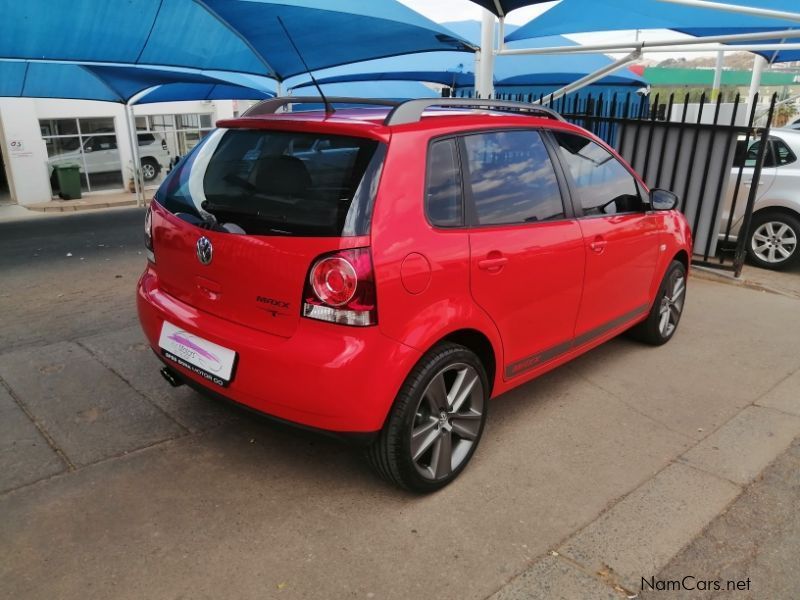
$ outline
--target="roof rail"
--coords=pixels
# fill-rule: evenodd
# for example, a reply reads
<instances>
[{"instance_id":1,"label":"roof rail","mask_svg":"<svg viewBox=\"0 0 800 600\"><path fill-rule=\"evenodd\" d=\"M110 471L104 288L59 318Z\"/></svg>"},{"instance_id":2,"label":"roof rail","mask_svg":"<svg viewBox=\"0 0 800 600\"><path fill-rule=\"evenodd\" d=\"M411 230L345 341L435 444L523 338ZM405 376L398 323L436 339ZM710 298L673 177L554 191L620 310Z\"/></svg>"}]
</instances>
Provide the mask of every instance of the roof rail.
<instances>
[{"instance_id":1,"label":"roof rail","mask_svg":"<svg viewBox=\"0 0 800 600\"><path fill-rule=\"evenodd\" d=\"M321 97L317 96L283 96L275 98L264 100L253 106L247 110L241 115L244 117L271 114L276 113L279 109L292 104L324 104L325 100ZM388 100L378 99L343 97L327 97L328 104L345 104L385 106L395 107L399 106L400 102Z\"/></svg>"},{"instance_id":2,"label":"roof rail","mask_svg":"<svg viewBox=\"0 0 800 600\"><path fill-rule=\"evenodd\" d=\"M528 113L532 116L541 116L557 120L564 121L563 117L553 110L542 106L518 102L488 99L452 98L427 98L406 101L395 107L384 120L384 125L398 125L417 122L421 120L423 113L431 107L440 107L479 108L497 111Z\"/></svg>"}]
</instances>

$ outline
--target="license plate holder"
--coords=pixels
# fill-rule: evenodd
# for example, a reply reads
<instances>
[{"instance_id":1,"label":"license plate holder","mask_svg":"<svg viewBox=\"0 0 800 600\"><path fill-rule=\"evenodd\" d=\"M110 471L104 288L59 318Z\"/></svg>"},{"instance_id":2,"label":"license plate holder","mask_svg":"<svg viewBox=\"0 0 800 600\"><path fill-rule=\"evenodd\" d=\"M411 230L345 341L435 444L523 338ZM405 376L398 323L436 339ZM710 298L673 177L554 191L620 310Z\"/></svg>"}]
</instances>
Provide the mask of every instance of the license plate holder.
<instances>
[{"instance_id":1,"label":"license plate holder","mask_svg":"<svg viewBox=\"0 0 800 600\"><path fill-rule=\"evenodd\" d=\"M159 347L163 356L168 360L177 364L216 385L222 387L227 387L232 379L237 360L237 352L209 341L195 334L189 332L165 320L159 337Z\"/></svg>"}]
</instances>

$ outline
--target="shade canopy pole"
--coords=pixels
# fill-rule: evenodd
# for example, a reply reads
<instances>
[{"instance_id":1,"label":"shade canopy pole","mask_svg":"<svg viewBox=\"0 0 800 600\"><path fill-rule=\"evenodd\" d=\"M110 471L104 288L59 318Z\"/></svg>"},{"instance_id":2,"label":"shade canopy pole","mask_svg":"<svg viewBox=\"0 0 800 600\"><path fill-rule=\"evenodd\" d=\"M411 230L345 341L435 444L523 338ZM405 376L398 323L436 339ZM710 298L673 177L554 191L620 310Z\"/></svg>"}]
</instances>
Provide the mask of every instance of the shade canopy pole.
<instances>
[{"instance_id":1,"label":"shade canopy pole","mask_svg":"<svg viewBox=\"0 0 800 600\"><path fill-rule=\"evenodd\" d=\"M714 77L711 94L711 101L715 102L719 95L721 87L721 81L724 62L725 52L720 49L717 54Z\"/></svg>"},{"instance_id":2,"label":"shade canopy pole","mask_svg":"<svg viewBox=\"0 0 800 600\"><path fill-rule=\"evenodd\" d=\"M144 196L142 186L140 185L139 172L138 143L138 138L136 128L135 119L131 102L129 101L125 106L125 111L127 124L132 166L135 191L137 198L137 206L140 207L144 205Z\"/></svg>"},{"instance_id":3,"label":"shade canopy pole","mask_svg":"<svg viewBox=\"0 0 800 600\"><path fill-rule=\"evenodd\" d=\"M778 10L733 4L728 4L714 1L702 0L659 0L665 2L698 8L704 8L754 16L787 20L800 22L800 12L782 11Z\"/></svg>"},{"instance_id":4,"label":"shade canopy pole","mask_svg":"<svg viewBox=\"0 0 800 600\"><path fill-rule=\"evenodd\" d=\"M575 53L629 51L637 49L648 51L652 48L681 47L680 51L686 51L683 47L687 48L698 45L709 44L723 44L786 38L800 38L800 29L787 29L777 31L700 37L687 39L687 38L664 40L649 42L644 41L592 44L573 46L563 46L536 48L508 48L501 50L497 54L510 56L517 55L555 54ZM782 48L786 47L782 44L771 44ZM733 51L744 49L741 47L729 49ZM707 49L697 51L709 51Z\"/></svg>"},{"instance_id":5,"label":"shade canopy pole","mask_svg":"<svg viewBox=\"0 0 800 600\"><path fill-rule=\"evenodd\" d=\"M750 86L747 99L748 110L752 110L754 99L760 88L763 70L768 61L765 58L759 55L755 55Z\"/></svg>"},{"instance_id":6,"label":"shade canopy pole","mask_svg":"<svg viewBox=\"0 0 800 600\"><path fill-rule=\"evenodd\" d=\"M638 50L635 51L620 59L561 88L541 99L536 103L541 103L545 100L554 101L564 96L577 91L597 81L618 70L626 67L641 58L641 52Z\"/></svg>"},{"instance_id":7,"label":"shade canopy pole","mask_svg":"<svg viewBox=\"0 0 800 600\"><path fill-rule=\"evenodd\" d=\"M494 93L494 89L493 85L494 79L494 58L495 54L494 39L495 19L494 14L484 9L483 14L481 30L480 64L476 64L476 84L475 88L479 97L484 98L490 98Z\"/></svg>"}]
</instances>

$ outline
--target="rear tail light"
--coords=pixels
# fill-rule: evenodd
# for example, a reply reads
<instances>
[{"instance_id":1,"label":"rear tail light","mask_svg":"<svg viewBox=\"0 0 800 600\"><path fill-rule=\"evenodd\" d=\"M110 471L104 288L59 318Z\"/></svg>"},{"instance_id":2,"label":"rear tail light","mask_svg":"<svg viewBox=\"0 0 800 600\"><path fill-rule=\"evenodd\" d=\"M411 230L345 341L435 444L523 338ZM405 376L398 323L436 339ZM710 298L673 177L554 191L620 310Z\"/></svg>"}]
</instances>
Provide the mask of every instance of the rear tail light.
<instances>
[{"instance_id":1,"label":"rear tail light","mask_svg":"<svg viewBox=\"0 0 800 600\"><path fill-rule=\"evenodd\" d=\"M369 326L377 324L377 308L372 260L368 248L358 248L334 252L318 257L311 267L304 291L303 316L334 323L355 326Z\"/></svg>"},{"instance_id":2,"label":"rear tail light","mask_svg":"<svg viewBox=\"0 0 800 600\"><path fill-rule=\"evenodd\" d=\"M152 219L152 209L149 205L145 213L144 233L144 239L147 252L147 259L152 263L156 262L154 253Z\"/></svg>"}]
</instances>

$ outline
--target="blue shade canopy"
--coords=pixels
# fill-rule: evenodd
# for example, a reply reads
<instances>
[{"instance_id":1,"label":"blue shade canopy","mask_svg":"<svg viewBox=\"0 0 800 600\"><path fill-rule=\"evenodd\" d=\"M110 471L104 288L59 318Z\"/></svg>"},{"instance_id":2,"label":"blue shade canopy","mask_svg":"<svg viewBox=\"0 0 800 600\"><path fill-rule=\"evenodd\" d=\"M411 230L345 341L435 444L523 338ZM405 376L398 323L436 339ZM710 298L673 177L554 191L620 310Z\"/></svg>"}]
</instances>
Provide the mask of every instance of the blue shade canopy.
<instances>
[{"instance_id":1,"label":"blue shade canopy","mask_svg":"<svg viewBox=\"0 0 800 600\"><path fill-rule=\"evenodd\" d=\"M438 52L434 53L424 53L355 63L314 73L320 83L384 81L411 81L436 83L450 87L472 86L474 82L474 61L472 56L456 52ZM311 85L306 77L292 87Z\"/></svg>"},{"instance_id":2,"label":"blue shade canopy","mask_svg":"<svg viewBox=\"0 0 800 600\"><path fill-rule=\"evenodd\" d=\"M378 98L396 100L403 100L439 96L435 91L421 83L414 81L362 81L358 82L335 83L322 85L324 93L329 96L368 98ZM294 95L317 95L315 88L310 84L294 88Z\"/></svg>"},{"instance_id":3,"label":"blue shade canopy","mask_svg":"<svg viewBox=\"0 0 800 600\"><path fill-rule=\"evenodd\" d=\"M503 17L513 10L526 6L538 4L549 1L550 0L470 0L473 2L492 12L498 16Z\"/></svg>"},{"instance_id":4,"label":"blue shade canopy","mask_svg":"<svg viewBox=\"0 0 800 600\"><path fill-rule=\"evenodd\" d=\"M553 35L607 31L642 29L670 29L693 36L725 35L777 30L797 29L800 38L800 22L747 15L718 10L685 6L653 0L605 0L600 11L596 0L562 0L562 2L506 36L508 42ZM747 5L800 13L796 0L752 0ZM778 53L761 53L773 61L800 60L800 51L783 51ZM776 44L782 40L772 40ZM772 43L768 40L759 43Z\"/></svg>"},{"instance_id":5,"label":"blue shade canopy","mask_svg":"<svg viewBox=\"0 0 800 600\"><path fill-rule=\"evenodd\" d=\"M222 79L208 74L164 68L159 69L122 65L80 65L74 64L0 60L0 96L11 97L63 98L125 103L140 93L155 86L164 86L172 90L174 100L206 99L206 95L213 92L212 88L236 88L236 92L254 99L262 97L267 88L258 86L251 79L226 73ZM244 91L247 87L256 87L259 91ZM180 90L184 95L177 95ZM184 86L176 88L170 86Z\"/></svg>"},{"instance_id":6,"label":"blue shade canopy","mask_svg":"<svg viewBox=\"0 0 800 600\"><path fill-rule=\"evenodd\" d=\"M274 97L275 93L236 85L226 84L180 83L173 83L160 86L137 100L134 104L145 104L191 100L262 100Z\"/></svg>"},{"instance_id":7,"label":"blue shade canopy","mask_svg":"<svg viewBox=\"0 0 800 600\"><path fill-rule=\"evenodd\" d=\"M120 63L155 65L267 75L280 80L306 71L279 24L278 17L282 19L311 69L320 69L356 61L415 52L439 50L471 50L465 43L447 30L394 0L204 0L129 0L112 2L95 0L26 0L22 1L0 0L2 15L0 22L0 57L57 61Z\"/></svg>"},{"instance_id":8,"label":"blue shade canopy","mask_svg":"<svg viewBox=\"0 0 800 600\"><path fill-rule=\"evenodd\" d=\"M474 62L471 56L455 52L434 52L355 63L315 73L319 83L370 81L421 81L435 83L454 88L473 88L475 79ZM564 55L516 56L498 56L495 61L495 86L509 86L566 85L611 63L611 59L602 54L568 54ZM627 69L623 69L601 80L600 84L642 86L646 85L646 81ZM560 36L553 36L548 38L511 43L508 48L559 46L577 46L574 42ZM444 24L466 39L470 39L479 34L480 23L472 21ZM298 86L309 85L305 79Z\"/></svg>"}]
</instances>

